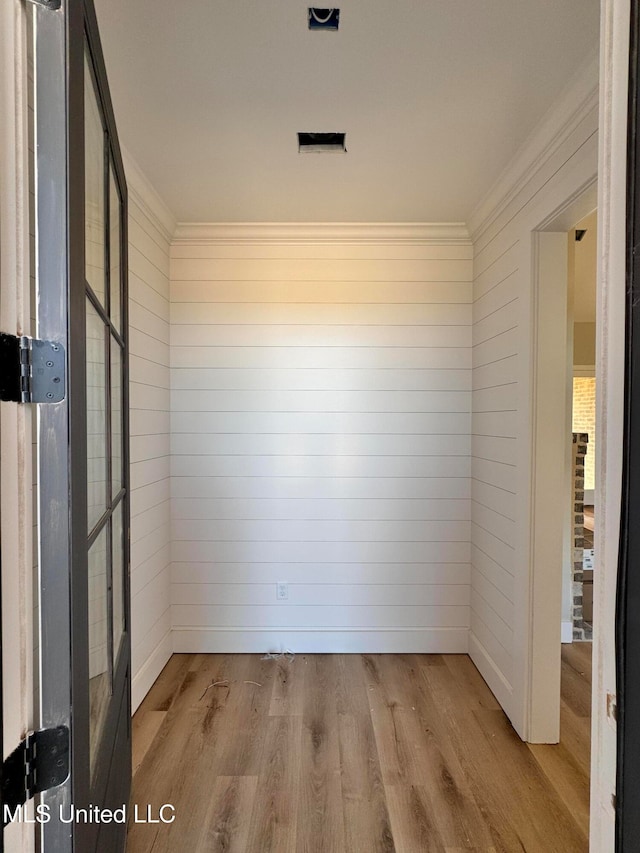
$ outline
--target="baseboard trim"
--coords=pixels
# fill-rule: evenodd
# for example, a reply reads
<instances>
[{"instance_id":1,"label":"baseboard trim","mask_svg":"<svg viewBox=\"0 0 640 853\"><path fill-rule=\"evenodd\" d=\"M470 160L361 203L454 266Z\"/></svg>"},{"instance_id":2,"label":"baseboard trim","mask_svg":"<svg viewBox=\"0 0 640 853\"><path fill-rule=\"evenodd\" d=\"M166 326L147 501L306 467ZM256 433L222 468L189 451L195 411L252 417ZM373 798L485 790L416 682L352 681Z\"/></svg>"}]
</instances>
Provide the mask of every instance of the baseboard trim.
<instances>
[{"instance_id":1,"label":"baseboard trim","mask_svg":"<svg viewBox=\"0 0 640 853\"><path fill-rule=\"evenodd\" d=\"M262 653L288 650L299 653L468 653L468 628L457 628L360 629L344 628L305 629L301 628L281 629L259 628L191 628L178 626L173 629L173 651L179 653Z\"/></svg>"},{"instance_id":2,"label":"baseboard trim","mask_svg":"<svg viewBox=\"0 0 640 853\"><path fill-rule=\"evenodd\" d=\"M132 679L132 715L136 711L173 653L172 633L170 629L163 637L152 653Z\"/></svg>"},{"instance_id":3,"label":"baseboard trim","mask_svg":"<svg viewBox=\"0 0 640 853\"><path fill-rule=\"evenodd\" d=\"M474 633L469 631L469 655L482 676L506 714L511 720L512 716L513 689L486 649Z\"/></svg>"},{"instance_id":4,"label":"baseboard trim","mask_svg":"<svg viewBox=\"0 0 640 853\"><path fill-rule=\"evenodd\" d=\"M561 626L561 643L566 644L573 642L573 621L562 621Z\"/></svg>"}]
</instances>

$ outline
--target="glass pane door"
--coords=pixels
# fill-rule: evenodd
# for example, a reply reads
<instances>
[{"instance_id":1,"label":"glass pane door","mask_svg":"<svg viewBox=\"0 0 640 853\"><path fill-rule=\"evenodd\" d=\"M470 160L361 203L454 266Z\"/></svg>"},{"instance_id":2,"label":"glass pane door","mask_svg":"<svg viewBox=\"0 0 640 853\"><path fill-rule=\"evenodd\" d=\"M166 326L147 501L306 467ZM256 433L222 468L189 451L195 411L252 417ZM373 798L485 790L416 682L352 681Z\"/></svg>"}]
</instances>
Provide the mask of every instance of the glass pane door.
<instances>
[{"instance_id":1,"label":"glass pane door","mask_svg":"<svg viewBox=\"0 0 640 853\"><path fill-rule=\"evenodd\" d=\"M120 642L125 631L125 574L124 532L125 482L123 438L125 433L123 396L124 384L125 344L122 332L123 303L122 198L109 145L109 135L99 95L90 52L87 45L84 62L85 140L85 238L87 454L89 690L90 767L92 778L96 770L110 705L114 692L114 679Z\"/></svg>"},{"instance_id":2,"label":"glass pane door","mask_svg":"<svg viewBox=\"0 0 640 853\"><path fill-rule=\"evenodd\" d=\"M71 739L71 774L66 783L41 795L50 808L51 820L41 827L41 849L49 853L123 853L126 827L118 823L66 822L70 809L117 809L129 800L131 773L129 579L128 388L127 235L127 188L92 0L64 2L55 12L41 5L34 7L35 24L36 180L38 320L39 336L58 341L65 347L68 369L65 401L39 410L39 506L41 650L41 715L43 726L68 725Z\"/></svg>"}]
</instances>

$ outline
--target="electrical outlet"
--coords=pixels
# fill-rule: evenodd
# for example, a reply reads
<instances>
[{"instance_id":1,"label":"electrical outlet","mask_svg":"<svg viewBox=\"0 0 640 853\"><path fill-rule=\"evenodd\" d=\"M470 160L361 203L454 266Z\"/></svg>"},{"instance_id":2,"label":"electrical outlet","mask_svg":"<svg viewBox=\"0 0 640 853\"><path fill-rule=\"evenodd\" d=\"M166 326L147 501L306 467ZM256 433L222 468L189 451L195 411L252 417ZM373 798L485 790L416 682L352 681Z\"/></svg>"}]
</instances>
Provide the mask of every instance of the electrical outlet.
<instances>
[{"instance_id":1,"label":"electrical outlet","mask_svg":"<svg viewBox=\"0 0 640 853\"><path fill-rule=\"evenodd\" d=\"M277 582L276 587L276 596L278 600L287 600L289 597L288 583L284 582Z\"/></svg>"}]
</instances>

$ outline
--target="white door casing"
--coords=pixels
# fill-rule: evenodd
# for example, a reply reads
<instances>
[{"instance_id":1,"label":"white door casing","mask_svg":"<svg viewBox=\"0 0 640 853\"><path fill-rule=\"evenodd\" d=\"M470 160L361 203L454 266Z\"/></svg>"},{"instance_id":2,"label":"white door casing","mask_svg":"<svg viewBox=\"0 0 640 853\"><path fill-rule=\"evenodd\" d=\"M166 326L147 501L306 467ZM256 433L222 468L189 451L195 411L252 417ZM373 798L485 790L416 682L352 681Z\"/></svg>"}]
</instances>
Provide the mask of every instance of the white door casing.
<instances>
[{"instance_id":1,"label":"white door casing","mask_svg":"<svg viewBox=\"0 0 640 853\"><path fill-rule=\"evenodd\" d=\"M33 659L34 653L33 631L32 546L32 434L34 413L31 407L14 403L0 403L0 459L1 479L0 534L2 553L2 695L4 756L10 753L35 723ZM5 0L0 7L0 329L10 334L28 334L31 330L29 235L28 132L28 82L27 7L19 0ZM4 832L5 850L32 852L34 844L33 825L14 823Z\"/></svg>"}]
</instances>

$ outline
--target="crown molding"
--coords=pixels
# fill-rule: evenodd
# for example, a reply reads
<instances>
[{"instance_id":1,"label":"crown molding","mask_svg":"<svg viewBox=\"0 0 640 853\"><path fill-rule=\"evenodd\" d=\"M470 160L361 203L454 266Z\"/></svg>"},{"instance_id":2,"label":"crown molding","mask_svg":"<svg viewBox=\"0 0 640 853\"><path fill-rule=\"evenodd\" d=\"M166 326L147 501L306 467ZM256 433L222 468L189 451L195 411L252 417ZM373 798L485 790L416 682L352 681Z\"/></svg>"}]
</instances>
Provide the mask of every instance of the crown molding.
<instances>
[{"instance_id":1,"label":"crown molding","mask_svg":"<svg viewBox=\"0 0 640 853\"><path fill-rule=\"evenodd\" d=\"M470 245L470 238L466 225L461 223L260 223L178 223L173 238L173 244L308 244L331 243L351 244L450 245Z\"/></svg>"},{"instance_id":2,"label":"crown molding","mask_svg":"<svg viewBox=\"0 0 640 853\"><path fill-rule=\"evenodd\" d=\"M527 140L468 218L468 230L475 243L523 188L556 152L593 110L597 111L599 100L599 55L594 55L581 65L561 94L541 120Z\"/></svg>"},{"instance_id":3,"label":"crown molding","mask_svg":"<svg viewBox=\"0 0 640 853\"><path fill-rule=\"evenodd\" d=\"M142 210L169 243L173 240L176 227L176 218L139 166L136 161L128 151L121 147L129 196Z\"/></svg>"}]
</instances>

